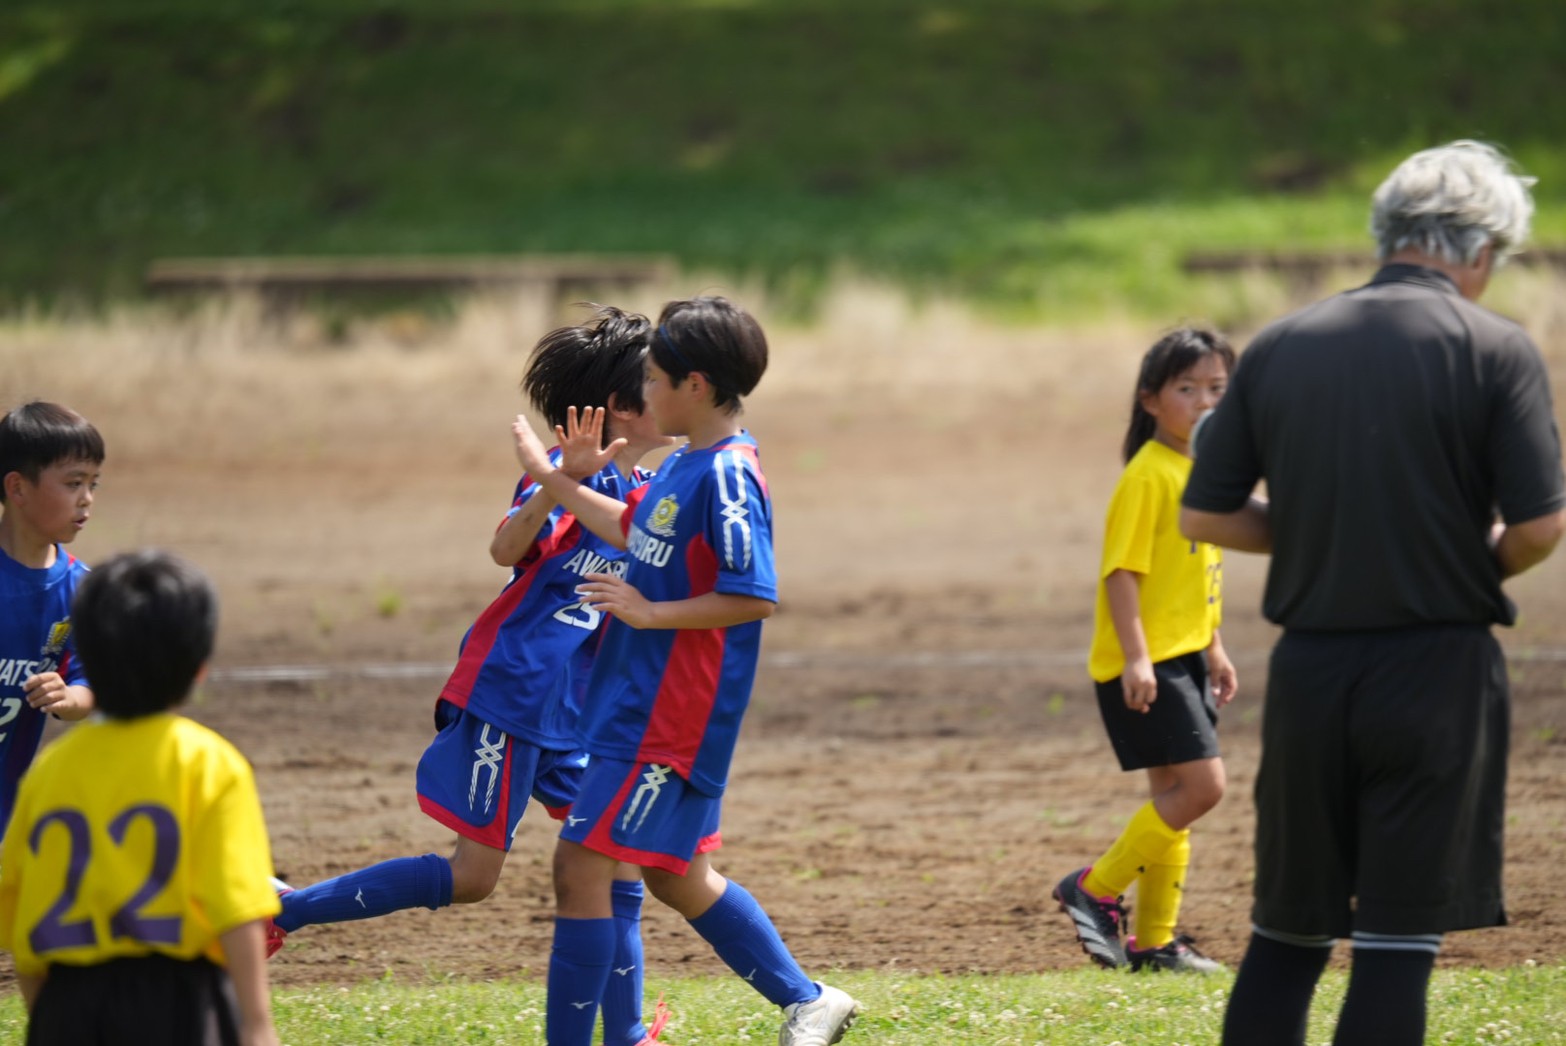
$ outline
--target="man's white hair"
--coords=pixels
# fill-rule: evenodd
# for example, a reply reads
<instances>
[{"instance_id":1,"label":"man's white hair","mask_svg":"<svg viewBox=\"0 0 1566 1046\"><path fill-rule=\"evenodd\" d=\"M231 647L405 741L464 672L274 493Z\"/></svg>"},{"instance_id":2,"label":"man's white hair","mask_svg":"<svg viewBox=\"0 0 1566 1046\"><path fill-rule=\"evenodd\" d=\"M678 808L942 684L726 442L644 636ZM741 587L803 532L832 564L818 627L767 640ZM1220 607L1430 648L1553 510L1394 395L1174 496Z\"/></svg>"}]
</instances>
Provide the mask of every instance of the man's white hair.
<instances>
[{"instance_id":1,"label":"man's white hair","mask_svg":"<svg viewBox=\"0 0 1566 1046\"><path fill-rule=\"evenodd\" d=\"M1497 265L1521 249L1528 237L1534 205L1528 188L1537 180L1521 174L1509 157L1492 145L1472 140L1461 140L1413 154L1401 163L1376 190L1372 201L1371 228L1382 260L1408 248L1457 264L1472 264L1486 244L1492 244Z\"/></svg>"}]
</instances>

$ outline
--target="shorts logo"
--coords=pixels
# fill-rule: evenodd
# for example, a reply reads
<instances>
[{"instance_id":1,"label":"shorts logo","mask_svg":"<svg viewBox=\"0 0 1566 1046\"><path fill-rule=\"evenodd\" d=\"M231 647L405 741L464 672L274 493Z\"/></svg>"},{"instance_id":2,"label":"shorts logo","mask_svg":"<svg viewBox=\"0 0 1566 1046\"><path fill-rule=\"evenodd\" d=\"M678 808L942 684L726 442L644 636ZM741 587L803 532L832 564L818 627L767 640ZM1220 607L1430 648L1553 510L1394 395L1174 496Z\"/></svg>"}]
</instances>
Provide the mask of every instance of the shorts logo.
<instances>
[{"instance_id":1,"label":"shorts logo","mask_svg":"<svg viewBox=\"0 0 1566 1046\"><path fill-rule=\"evenodd\" d=\"M633 831L639 830L660 795L663 784L668 780L672 768L650 763L642 778L643 782L634 793L622 819L621 828ZM631 821L639 809L640 815L634 828L629 827Z\"/></svg>"},{"instance_id":2,"label":"shorts logo","mask_svg":"<svg viewBox=\"0 0 1566 1046\"><path fill-rule=\"evenodd\" d=\"M496 730L497 737L491 738L492 727L486 723L481 730L478 748L473 751L476 757L472 767L469 800L470 810L474 807L481 772L488 770L488 775L482 811L488 813L494 798L503 756L502 748L507 740L506 732Z\"/></svg>"},{"instance_id":3,"label":"shorts logo","mask_svg":"<svg viewBox=\"0 0 1566 1046\"><path fill-rule=\"evenodd\" d=\"M675 525L679 507L676 498L671 494L663 497L656 504L647 520L647 530L662 537L675 537Z\"/></svg>"}]
</instances>

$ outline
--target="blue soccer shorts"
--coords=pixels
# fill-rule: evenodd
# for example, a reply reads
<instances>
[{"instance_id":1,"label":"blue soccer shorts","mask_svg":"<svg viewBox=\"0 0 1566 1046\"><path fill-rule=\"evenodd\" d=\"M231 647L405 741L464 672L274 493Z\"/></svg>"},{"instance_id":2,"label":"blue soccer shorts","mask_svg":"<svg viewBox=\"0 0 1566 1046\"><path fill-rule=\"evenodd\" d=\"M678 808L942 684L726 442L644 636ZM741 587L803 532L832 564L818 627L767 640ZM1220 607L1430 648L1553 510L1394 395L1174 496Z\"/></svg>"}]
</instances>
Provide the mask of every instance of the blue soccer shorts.
<instances>
[{"instance_id":1,"label":"blue soccer shorts","mask_svg":"<svg viewBox=\"0 0 1566 1046\"><path fill-rule=\"evenodd\" d=\"M693 788L668 766L593 758L581 779L580 790L569 816L564 819L560 837L634 866L659 868L683 876L696 854L710 852L722 846L719 825L722 798L705 795Z\"/></svg>"},{"instance_id":2,"label":"blue soccer shorts","mask_svg":"<svg viewBox=\"0 0 1566 1046\"><path fill-rule=\"evenodd\" d=\"M436 710L437 735L421 757L417 767L416 784L420 807L427 815L462 836L492 848L508 851L530 797L537 799L553 819L563 819L575 800L587 759L583 752L543 749L519 740L450 702L440 700Z\"/></svg>"}]
</instances>

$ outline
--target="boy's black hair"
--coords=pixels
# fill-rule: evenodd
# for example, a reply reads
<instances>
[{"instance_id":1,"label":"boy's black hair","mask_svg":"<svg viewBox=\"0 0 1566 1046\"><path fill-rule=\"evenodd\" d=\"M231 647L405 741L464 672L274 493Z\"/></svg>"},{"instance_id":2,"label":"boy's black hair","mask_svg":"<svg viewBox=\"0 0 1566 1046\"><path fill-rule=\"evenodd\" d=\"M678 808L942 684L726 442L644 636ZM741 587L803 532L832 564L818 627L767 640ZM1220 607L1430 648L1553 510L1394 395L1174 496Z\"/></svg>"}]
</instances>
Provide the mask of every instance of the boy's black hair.
<instances>
[{"instance_id":1,"label":"boy's black hair","mask_svg":"<svg viewBox=\"0 0 1566 1046\"><path fill-rule=\"evenodd\" d=\"M1144 355L1132 401L1131 417L1123 445L1123 459L1127 463L1156 432L1156 419L1142 407L1141 398L1144 393L1156 395L1167 383L1196 365L1199 360L1211 354L1216 355L1224 362L1227 372L1232 374L1235 366L1235 354L1229 343L1221 334L1205 328L1182 327L1165 334Z\"/></svg>"},{"instance_id":2,"label":"boy's black hair","mask_svg":"<svg viewBox=\"0 0 1566 1046\"><path fill-rule=\"evenodd\" d=\"M619 409L643 411L644 360L653 327L646 316L584 302L597 311L593 320L585 324L560 328L546 334L534 349L520 387L550 425L565 426L568 407L607 407L611 392ZM603 436L611 437L607 424Z\"/></svg>"},{"instance_id":3,"label":"boy's black hair","mask_svg":"<svg viewBox=\"0 0 1566 1046\"><path fill-rule=\"evenodd\" d=\"M676 386L692 373L702 373L713 387L715 405L731 414L741 411L741 398L751 392L764 374L768 361L768 344L760 325L750 314L722 297L712 296L669 302L663 309L650 355Z\"/></svg>"},{"instance_id":4,"label":"boy's black hair","mask_svg":"<svg viewBox=\"0 0 1566 1046\"><path fill-rule=\"evenodd\" d=\"M13 409L0 418L0 481L11 472L18 472L30 482L37 483L43 469L62 461L88 461L100 465L105 457L104 441L93 425L76 412L58 404L42 401L33 401ZM0 503L5 499L3 484L0 484Z\"/></svg>"},{"instance_id":5,"label":"boy's black hair","mask_svg":"<svg viewBox=\"0 0 1566 1046\"><path fill-rule=\"evenodd\" d=\"M215 589L204 573L183 559L159 550L146 549L116 555L87 574L74 597L72 616L75 643L98 709L112 719L128 719L154 714L178 705L188 696L199 672L211 655L216 635L218 605Z\"/></svg>"}]
</instances>

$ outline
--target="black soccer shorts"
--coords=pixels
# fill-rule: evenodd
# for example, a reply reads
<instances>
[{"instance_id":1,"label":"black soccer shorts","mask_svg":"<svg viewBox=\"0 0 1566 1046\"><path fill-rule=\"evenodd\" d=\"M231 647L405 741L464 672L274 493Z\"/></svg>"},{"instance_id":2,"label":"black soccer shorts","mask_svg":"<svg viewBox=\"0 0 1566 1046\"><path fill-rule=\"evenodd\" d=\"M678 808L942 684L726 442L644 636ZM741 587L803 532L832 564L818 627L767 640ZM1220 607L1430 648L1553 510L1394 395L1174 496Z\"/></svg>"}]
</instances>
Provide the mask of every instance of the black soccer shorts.
<instances>
[{"instance_id":1,"label":"black soccer shorts","mask_svg":"<svg viewBox=\"0 0 1566 1046\"><path fill-rule=\"evenodd\" d=\"M1286 632L1272 652L1264 716L1262 757L1255 788L1257 820L1254 922L1261 927L1290 933L1347 936L1354 930L1395 935L1428 934L1505 923L1501 884L1504 799L1510 713L1504 657L1488 627L1457 625L1360 632Z\"/></svg>"}]
</instances>

